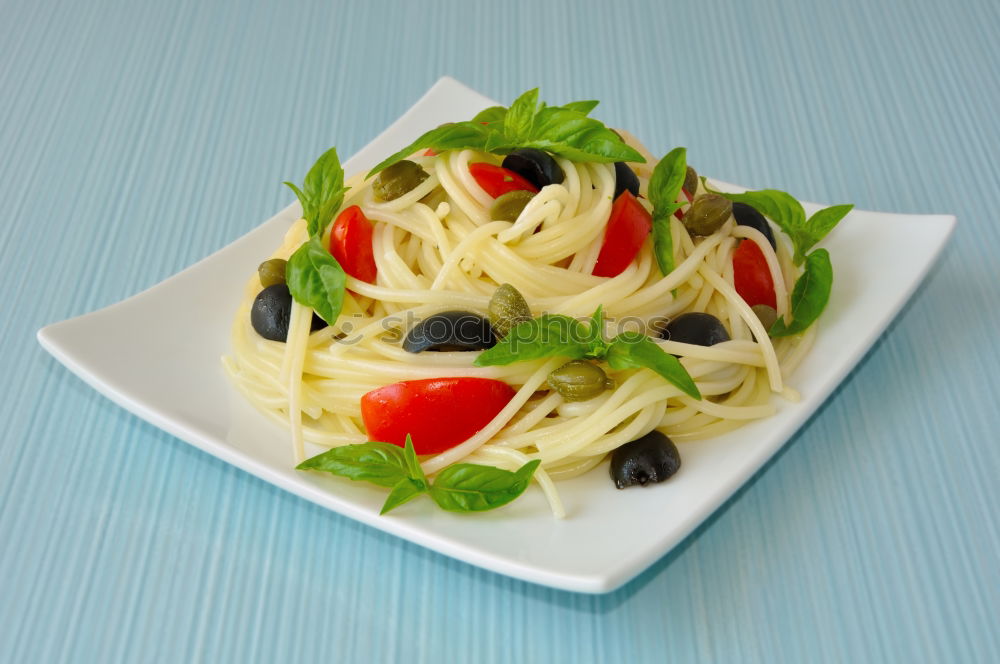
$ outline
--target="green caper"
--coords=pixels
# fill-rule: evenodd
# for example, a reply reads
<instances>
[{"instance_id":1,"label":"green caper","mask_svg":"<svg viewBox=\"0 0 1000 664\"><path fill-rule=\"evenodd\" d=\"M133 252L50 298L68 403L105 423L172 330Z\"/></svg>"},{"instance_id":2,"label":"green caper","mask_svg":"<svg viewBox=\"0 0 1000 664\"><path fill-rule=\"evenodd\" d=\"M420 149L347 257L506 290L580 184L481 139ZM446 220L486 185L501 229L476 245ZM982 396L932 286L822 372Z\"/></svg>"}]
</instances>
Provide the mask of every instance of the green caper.
<instances>
[{"instance_id":1,"label":"green caper","mask_svg":"<svg viewBox=\"0 0 1000 664\"><path fill-rule=\"evenodd\" d=\"M445 202L447 198L447 194L441 186L437 186L427 194L421 198L419 202L425 204L432 210L436 210L440 203Z\"/></svg>"},{"instance_id":2,"label":"green caper","mask_svg":"<svg viewBox=\"0 0 1000 664\"><path fill-rule=\"evenodd\" d=\"M287 261L283 259L276 258L265 261L258 266L258 273L261 283L264 288L277 284L284 284L286 281L286 271Z\"/></svg>"},{"instance_id":3,"label":"green caper","mask_svg":"<svg viewBox=\"0 0 1000 664\"><path fill-rule=\"evenodd\" d=\"M698 189L699 179L696 171L692 166L687 166L684 182L682 186L684 191L686 191L692 197L696 195Z\"/></svg>"},{"instance_id":4,"label":"green caper","mask_svg":"<svg viewBox=\"0 0 1000 664\"><path fill-rule=\"evenodd\" d=\"M720 195L714 194L706 194L695 199L690 208L684 215L682 221L685 227L693 234L703 236L710 235L719 229L729 218L732 212L732 202Z\"/></svg>"},{"instance_id":5,"label":"green caper","mask_svg":"<svg viewBox=\"0 0 1000 664\"><path fill-rule=\"evenodd\" d=\"M603 370L595 364L582 360L573 360L552 371L547 378L548 385L562 396L565 401L586 401L599 395L606 389L608 378Z\"/></svg>"},{"instance_id":6,"label":"green caper","mask_svg":"<svg viewBox=\"0 0 1000 664\"><path fill-rule=\"evenodd\" d=\"M499 220L514 221L518 218L525 207L531 199L535 196L534 192L523 190L516 190L505 193L496 198L490 208L490 217L494 220Z\"/></svg>"},{"instance_id":7,"label":"green caper","mask_svg":"<svg viewBox=\"0 0 1000 664\"><path fill-rule=\"evenodd\" d=\"M389 201L397 199L415 188L429 177L428 173L419 165L412 161L402 160L386 168L377 175L372 185L376 197L383 201Z\"/></svg>"},{"instance_id":8,"label":"green caper","mask_svg":"<svg viewBox=\"0 0 1000 664\"><path fill-rule=\"evenodd\" d=\"M532 319L530 310L524 298L516 288L509 284L502 284L494 293L488 305L488 318L496 336L500 339L504 337L517 325Z\"/></svg>"},{"instance_id":9,"label":"green caper","mask_svg":"<svg viewBox=\"0 0 1000 664\"><path fill-rule=\"evenodd\" d=\"M762 324L765 330L769 330L773 325L777 319L777 313L775 309L767 305L762 304L758 304L751 307L752 310Z\"/></svg>"}]
</instances>

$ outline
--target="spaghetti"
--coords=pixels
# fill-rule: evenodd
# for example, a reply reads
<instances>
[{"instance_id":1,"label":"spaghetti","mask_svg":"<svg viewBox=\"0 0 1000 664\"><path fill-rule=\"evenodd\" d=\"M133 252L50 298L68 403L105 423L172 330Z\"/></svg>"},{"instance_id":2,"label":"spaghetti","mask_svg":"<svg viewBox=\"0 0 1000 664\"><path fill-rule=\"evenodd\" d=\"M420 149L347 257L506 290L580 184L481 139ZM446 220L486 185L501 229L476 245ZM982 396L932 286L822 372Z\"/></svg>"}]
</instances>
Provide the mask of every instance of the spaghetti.
<instances>
[{"instance_id":1,"label":"spaghetti","mask_svg":"<svg viewBox=\"0 0 1000 664\"><path fill-rule=\"evenodd\" d=\"M760 231L729 219L708 237L692 237L675 215L669 221L675 267L666 277L659 272L651 241L645 241L634 260L616 277L592 275L604 242L616 182L614 165L556 159L566 179L542 188L513 221L490 219L492 198L470 173L470 163L500 164L497 155L466 149L411 157L429 176L395 201L380 201L363 175L353 177L340 209L357 205L372 225L372 249L378 276L370 283L348 276L342 312L331 325L310 333L311 308L293 302L286 342L265 340L252 328L250 310L262 286L258 276L250 278L232 326L232 353L223 362L235 385L265 416L290 428L296 462L306 458L306 445L322 449L369 441L359 402L371 390L400 381L448 377L478 377L503 381L515 390L514 396L486 426L456 446L421 462L429 475L461 460L513 469L535 458L542 462L535 475L557 514L563 512L552 482L584 473L598 464L609 452L656 429L678 442L715 436L776 412L771 395L798 398L785 381L808 350L816 326L800 335L774 339L734 287L733 253L741 241L754 243L763 255L774 286L777 316L787 316L797 272L787 246L780 238L775 249ZM498 366L474 366L478 352L406 352L398 341L415 322L450 308L485 313L491 297L500 284L511 284L523 295L534 316L546 313L584 319L602 305L609 333L629 329L648 335L666 352L678 356L703 397L696 400L649 369L605 370L615 386L586 401L568 401L547 385L546 377L566 360L550 357ZM708 312L723 322L731 339L709 347L658 338L664 322L688 311ZM287 259L308 239L305 219L293 224L272 257ZM636 166L641 204L647 207L651 164ZM705 193L703 181L691 195ZM322 240L329 247L329 228Z\"/></svg>"}]
</instances>

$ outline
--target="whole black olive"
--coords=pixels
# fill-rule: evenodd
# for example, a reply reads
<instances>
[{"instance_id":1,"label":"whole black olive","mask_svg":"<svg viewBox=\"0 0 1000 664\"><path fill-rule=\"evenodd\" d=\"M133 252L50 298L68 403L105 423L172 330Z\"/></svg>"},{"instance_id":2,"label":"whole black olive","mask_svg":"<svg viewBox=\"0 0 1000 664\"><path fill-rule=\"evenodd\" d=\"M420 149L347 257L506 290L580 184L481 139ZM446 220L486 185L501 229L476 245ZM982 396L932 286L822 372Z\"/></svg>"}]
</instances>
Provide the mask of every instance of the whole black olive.
<instances>
[{"instance_id":1,"label":"whole black olive","mask_svg":"<svg viewBox=\"0 0 1000 664\"><path fill-rule=\"evenodd\" d=\"M475 313L460 310L444 312L430 316L420 321L410 329L403 341L403 349L412 353L418 353L424 351L465 351L484 350L492 347L498 342L487 319Z\"/></svg>"},{"instance_id":2,"label":"whole black olive","mask_svg":"<svg viewBox=\"0 0 1000 664\"><path fill-rule=\"evenodd\" d=\"M505 157L501 165L523 177L540 189L550 184L558 184L564 181L565 175L562 169L553 157L543 151L532 148L522 148L512 152Z\"/></svg>"},{"instance_id":3,"label":"whole black olive","mask_svg":"<svg viewBox=\"0 0 1000 664\"><path fill-rule=\"evenodd\" d=\"M639 179L629 166L623 162L615 162L614 165L616 179L615 184L615 190L612 199L616 199L623 191L627 189L635 196L639 196Z\"/></svg>"},{"instance_id":4,"label":"whole black olive","mask_svg":"<svg viewBox=\"0 0 1000 664\"><path fill-rule=\"evenodd\" d=\"M251 308L251 323L256 332L266 339L283 342L287 339L292 303L292 298L286 283L277 283L263 289L256 297ZM327 326L326 322L314 313L311 322L311 332Z\"/></svg>"},{"instance_id":5,"label":"whole black olive","mask_svg":"<svg viewBox=\"0 0 1000 664\"><path fill-rule=\"evenodd\" d=\"M734 202L732 206L732 213L738 225L742 225L754 228L759 231L766 237L772 248L776 249L776 242L770 225L762 214L755 208L748 204L740 202Z\"/></svg>"},{"instance_id":6,"label":"whole black olive","mask_svg":"<svg viewBox=\"0 0 1000 664\"><path fill-rule=\"evenodd\" d=\"M701 312L690 312L681 315L670 321L662 331L660 336L667 340L683 343L707 346L730 340L728 332L719 319L710 314Z\"/></svg>"},{"instance_id":7,"label":"whole black olive","mask_svg":"<svg viewBox=\"0 0 1000 664\"><path fill-rule=\"evenodd\" d=\"M640 438L618 447L611 455L610 476L619 490L637 484L643 486L664 481L675 474L681 466L681 459L675 444L665 435L658 431L654 430Z\"/></svg>"}]
</instances>

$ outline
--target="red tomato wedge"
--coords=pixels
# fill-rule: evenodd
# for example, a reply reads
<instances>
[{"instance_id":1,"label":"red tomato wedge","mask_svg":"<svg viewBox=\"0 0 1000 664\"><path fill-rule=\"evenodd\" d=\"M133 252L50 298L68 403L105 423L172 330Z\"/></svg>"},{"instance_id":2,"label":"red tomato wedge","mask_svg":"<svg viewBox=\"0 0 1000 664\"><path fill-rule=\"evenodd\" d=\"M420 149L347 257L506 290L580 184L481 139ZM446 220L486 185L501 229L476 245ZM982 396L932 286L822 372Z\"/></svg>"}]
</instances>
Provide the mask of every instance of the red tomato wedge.
<instances>
[{"instance_id":1,"label":"red tomato wedge","mask_svg":"<svg viewBox=\"0 0 1000 664\"><path fill-rule=\"evenodd\" d=\"M345 209L337 218L331 230L330 252L348 275L369 283L375 283L377 269L373 253L373 226L358 206L352 206Z\"/></svg>"},{"instance_id":2,"label":"red tomato wedge","mask_svg":"<svg viewBox=\"0 0 1000 664\"><path fill-rule=\"evenodd\" d=\"M692 197L686 190L682 189L681 191L681 195L686 201L690 203L692 201ZM683 219L684 215L684 211L681 209L679 209L674 212L674 216L678 219Z\"/></svg>"},{"instance_id":3,"label":"red tomato wedge","mask_svg":"<svg viewBox=\"0 0 1000 664\"><path fill-rule=\"evenodd\" d=\"M736 249L733 255L734 275L734 284L737 292L750 307L761 304L776 308L776 298L773 280L763 253L755 242L748 240L743 240Z\"/></svg>"},{"instance_id":4,"label":"red tomato wedge","mask_svg":"<svg viewBox=\"0 0 1000 664\"><path fill-rule=\"evenodd\" d=\"M501 381L475 377L452 377L404 381L381 387L365 394L361 399L362 416L369 439L404 446L407 433L411 436L416 454L438 454L466 440L487 425L507 404L516 393L511 386Z\"/></svg>"},{"instance_id":5,"label":"red tomato wedge","mask_svg":"<svg viewBox=\"0 0 1000 664\"><path fill-rule=\"evenodd\" d=\"M603 277L613 277L622 273L636 257L652 227L652 217L631 192L625 189L613 203L605 234L604 241L592 274Z\"/></svg>"},{"instance_id":6,"label":"red tomato wedge","mask_svg":"<svg viewBox=\"0 0 1000 664\"><path fill-rule=\"evenodd\" d=\"M539 189L530 182L516 173L508 169L488 163L477 162L469 165L469 171L481 188L492 197L495 198L512 191L525 190L537 193Z\"/></svg>"}]
</instances>

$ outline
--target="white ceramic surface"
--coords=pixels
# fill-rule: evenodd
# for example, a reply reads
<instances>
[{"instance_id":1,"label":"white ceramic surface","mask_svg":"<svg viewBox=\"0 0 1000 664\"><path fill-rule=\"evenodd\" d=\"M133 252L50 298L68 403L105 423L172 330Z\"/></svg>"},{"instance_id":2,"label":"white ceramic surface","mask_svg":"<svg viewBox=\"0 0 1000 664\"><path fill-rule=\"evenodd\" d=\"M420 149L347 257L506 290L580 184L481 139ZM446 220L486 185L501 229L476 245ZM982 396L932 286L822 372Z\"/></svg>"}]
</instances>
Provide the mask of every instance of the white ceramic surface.
<instances>
[{"instance_id":1,"label":"white ceramic surface","mask_svg":"<svg viewBox=\"0 0 1000 664\"><path fill-rule=\"evenodd\" d=\"M337 512L474 565L536 583L579 592L607 592L623 584L668 552L738 489L792 436L852 369L910 297L935 260L954 228L955 218L852 211L824 243L831 253L835 270L835 288L814 349L789 382L803 394L798 404L779 403L778 415L713 440L680 445L684 466L670 482L647 489L614 490L604 464L583 477L559 484L569 517L555 521L537 487L504 509L470 516L440 512L431 501L415 501L385 517L378 515L385 491L358 483L294 470L286 434L254 411L229 384L219 361L227 351L231 320L248 274L277 244L299 211L296 203L220 251L150 289L107 308L42 328L37 335L44 348L90 385L126 409L191 444L284 489ZM446 121L464 119L494 102L446 77L389 128L345 164L348 173L366 169L428 129Z\"/></svg>"}]
</instances>

